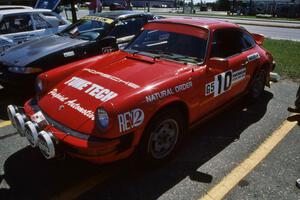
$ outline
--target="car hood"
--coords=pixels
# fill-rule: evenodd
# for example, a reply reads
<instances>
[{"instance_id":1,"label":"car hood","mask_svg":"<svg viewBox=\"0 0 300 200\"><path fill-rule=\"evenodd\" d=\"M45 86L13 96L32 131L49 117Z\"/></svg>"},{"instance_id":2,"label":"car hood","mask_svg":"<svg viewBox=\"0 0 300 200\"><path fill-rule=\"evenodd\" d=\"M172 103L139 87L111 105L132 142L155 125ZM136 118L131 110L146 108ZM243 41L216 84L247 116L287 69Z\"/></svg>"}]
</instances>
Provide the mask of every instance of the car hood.
<instances>
[{"instance_id":1,"label":"car hood","mask_svg":"<svg viewBox=\"0 0 300 200\"><path fill-rule=\"evenodd\" d=\"M40 99L39 104L42 109L51 117L62 124L88 134L92 132L93 126L80 128L86 121L94 121L94 113L99 106L104 105L113 105L113 107L118 107L118 104L122 104L133 95L141 95L145 89L155 85L160 82L175 78L180 70L181 65L170 61L156 60L148 57L136 55L134 56L120 51L112 54L116 54L113 61L111 55L105 56L103 60L94 63L81 69L64 80L57 85L49 92Z\"/></svg>"},{"instance_id":2,"label":"car hood","mask_svg":"<svg viewBox=\"0 0 300 200\"><path fill-rule=\"evenodd\" d=\"M49 37L44 37L31 41L29 41L11 48L6 51L1 55L0 60L4 63L9 66L14 66L25 67L33 62L50 54L82 44L89 42L84 40L73 39L69 37L65 37L57 35L54 35Z\"/></svg>"}]
</instances>

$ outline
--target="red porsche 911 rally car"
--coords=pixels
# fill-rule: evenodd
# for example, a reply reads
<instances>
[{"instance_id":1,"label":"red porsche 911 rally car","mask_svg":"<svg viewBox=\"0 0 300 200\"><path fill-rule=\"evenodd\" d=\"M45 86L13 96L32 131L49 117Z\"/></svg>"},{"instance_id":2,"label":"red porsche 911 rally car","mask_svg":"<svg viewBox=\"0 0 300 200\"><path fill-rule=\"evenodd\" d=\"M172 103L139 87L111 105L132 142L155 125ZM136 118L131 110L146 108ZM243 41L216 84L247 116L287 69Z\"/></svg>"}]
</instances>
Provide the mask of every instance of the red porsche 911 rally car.
<instances>
[{"instance_id":1,"label":"red porsche 911 rally car","mask_svg":"<svg viewBox=\"0 0 300 200\"><path fill-rule=\"evenodd\" d=\"M72 156L98 163L105 163L126 158L136 151L140 154L141 158L153 163L159 163L170 158L178 147L189 127L202 120L212 115L241 95L247 94L252 98L258 98L264 90L264 86L269 82L269 72L274 69L275 65L271 54L261 47L264 38L260 35L251 34L239 26L231 23L205 19L187 18L178 19L164 19L151 22L145 25L139 35L123 50L78 61L42 74L38 78L36 84L37 96L29 100L22 109L13 105L8 106L8 114L13 124L18 130L22 136L26 136L32 147L38 147L46 158L53 158L62 152Z\"/></svg>"}]
</instances>

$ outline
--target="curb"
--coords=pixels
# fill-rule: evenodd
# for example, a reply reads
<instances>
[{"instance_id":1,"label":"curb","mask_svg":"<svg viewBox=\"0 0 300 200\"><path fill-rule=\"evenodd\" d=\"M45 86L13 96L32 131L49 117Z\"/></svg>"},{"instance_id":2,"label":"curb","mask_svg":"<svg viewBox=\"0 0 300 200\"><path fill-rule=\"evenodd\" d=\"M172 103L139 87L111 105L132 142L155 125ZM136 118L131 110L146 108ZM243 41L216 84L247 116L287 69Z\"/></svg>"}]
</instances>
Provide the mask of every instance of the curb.
<instances>
[{"instance_id":1,"label":"curb","mask_svg":"<svg viewBox=\"0 0 300 200\"><path fill-rule=\"evenodd\" d=\"M161 15L170 16L177 16L196 17L212 18L219 19L223 19L224 21L229 20L244 20L253 21L253 23L241 22L231 22L234 23L243 25L262 26L272 27L281 28L287 28L300 29L300 24L299 22L295 22L294 24L298 24L296 25L283 25L277 24L262 24L268 22L268 21L246 19L242 19L238 18L238 19L226 17L213 16L197 14L190 14L172 13L165 13L153 12L153 13ZM269 21L272 23L292 23L294 22L283 22ZM263 22L261 23L254 23L256 22Z\"/></svg>"}]
</instances>

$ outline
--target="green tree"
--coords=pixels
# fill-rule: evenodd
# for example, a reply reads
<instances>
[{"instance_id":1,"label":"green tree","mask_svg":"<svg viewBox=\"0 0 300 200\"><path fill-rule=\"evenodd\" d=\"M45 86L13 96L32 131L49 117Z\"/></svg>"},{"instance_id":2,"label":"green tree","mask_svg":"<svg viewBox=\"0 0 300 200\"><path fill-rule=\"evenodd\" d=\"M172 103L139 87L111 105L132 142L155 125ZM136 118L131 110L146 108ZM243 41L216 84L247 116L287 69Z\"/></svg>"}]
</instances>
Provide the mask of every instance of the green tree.
<instances>
[{"instance_id":1,"label":"green tree","mask_svg":"<svg viewBox=\"0 0 300 200\"><path fill-rule=\"evenodd\" d=\"M229 0L217 0L216 5L217 3L217 9L220 11L226 11L230 10L230 4Z\"/></svg>"}]
</instances>

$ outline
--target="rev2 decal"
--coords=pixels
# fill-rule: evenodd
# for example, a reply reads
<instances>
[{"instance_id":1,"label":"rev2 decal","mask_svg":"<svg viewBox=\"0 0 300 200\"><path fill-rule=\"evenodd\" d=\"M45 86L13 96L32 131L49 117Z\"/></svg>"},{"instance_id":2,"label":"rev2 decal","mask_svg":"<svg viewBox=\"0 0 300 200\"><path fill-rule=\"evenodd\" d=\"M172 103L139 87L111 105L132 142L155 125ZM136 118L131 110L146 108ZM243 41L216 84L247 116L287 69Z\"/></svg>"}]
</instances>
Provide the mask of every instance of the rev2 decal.
<instances>
[{"instance_id":1,"label":"rev2 decal","mask_svg":"<svg viewBox=\"0 0 300 200\"><path fill-rule=\"evenodd\" d=\"M137 127L141 125L143 123L144 119L144 113L142 109L137 108L130 111L120 114L118 114L119 129L120 133L127 131L135 127Z\"/></svg>"}]
</instances>

